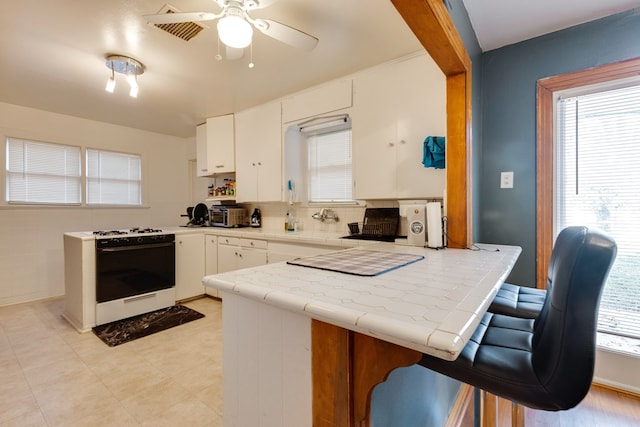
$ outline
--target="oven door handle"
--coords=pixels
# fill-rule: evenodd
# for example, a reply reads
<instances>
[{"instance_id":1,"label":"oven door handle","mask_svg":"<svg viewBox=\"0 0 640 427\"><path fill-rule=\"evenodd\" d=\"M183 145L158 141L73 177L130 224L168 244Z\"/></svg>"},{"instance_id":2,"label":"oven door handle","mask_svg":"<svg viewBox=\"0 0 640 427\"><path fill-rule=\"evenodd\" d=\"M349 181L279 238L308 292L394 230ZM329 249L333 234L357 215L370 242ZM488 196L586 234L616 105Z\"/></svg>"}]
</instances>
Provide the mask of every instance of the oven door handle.
<instances>
[{"instance_id":1,"label":"oven door handle","mask_svg":"<svg viewBox=\"0 0 640 427\"><path fill-rule=\"evenodd\" d=\"M99 252L118 252L136 250L140 250L154 248L170 247L175 245L175 242L169 242L167 243L156 243L135 245L114 247L110 248L102 248L96 250Z\"/></svg>"}]
</instances>

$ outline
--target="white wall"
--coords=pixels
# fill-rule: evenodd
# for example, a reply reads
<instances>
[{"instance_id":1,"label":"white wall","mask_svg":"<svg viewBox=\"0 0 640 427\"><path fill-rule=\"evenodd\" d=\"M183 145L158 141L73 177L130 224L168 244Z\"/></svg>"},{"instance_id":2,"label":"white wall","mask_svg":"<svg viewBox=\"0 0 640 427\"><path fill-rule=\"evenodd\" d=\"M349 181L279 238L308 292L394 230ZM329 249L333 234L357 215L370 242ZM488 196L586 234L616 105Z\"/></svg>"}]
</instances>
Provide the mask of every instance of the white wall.
<instances>
[{"instance_id":1,"label":"white wall","mask_svg":"<svg viewBox=\"0 0 640 427\"><path fill-rule=\"evenodd\" d=\"M195 157L193 138L185 139L12 105L0 102L0 133L3 148L0 154L1 163L6 165L4 143L6 137L12 137L141 154L143 163L144 208L95 208L84 206L66 207L22 206L8 205L4 199L0 200L0 306L49 297L64 295L63 233L69 231L84 231L142 226L158 227L181 224L185 218L179 218L189 202L189 182L188 159ZM0 185L5 186L5 173L0 175Z\"/></svg>"}]
</instances>

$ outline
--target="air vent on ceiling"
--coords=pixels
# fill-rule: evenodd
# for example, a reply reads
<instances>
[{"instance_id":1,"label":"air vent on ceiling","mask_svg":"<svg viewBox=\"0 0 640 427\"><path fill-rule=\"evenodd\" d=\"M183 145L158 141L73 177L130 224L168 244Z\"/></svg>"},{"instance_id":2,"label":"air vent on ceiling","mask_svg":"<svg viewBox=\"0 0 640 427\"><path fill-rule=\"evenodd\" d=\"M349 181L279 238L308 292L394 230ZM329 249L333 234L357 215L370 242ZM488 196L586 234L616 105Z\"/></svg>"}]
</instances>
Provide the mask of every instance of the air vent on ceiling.
<instances>
[{"instance_id":1,"label":"air vent on ceiling","mask_svg":"<svg viewBox=\"0 0 640 427\"><path fill-rule=\"evenodd\" d=\"M201 32L205 27L201 25L197 24L193 22L184 22L182 23L157 24L153 24L160 29L168 33L185 41L189 41L190 40ZM176 11L166 6L158 13L175 13Z\"/></svg>"}]
</instances>

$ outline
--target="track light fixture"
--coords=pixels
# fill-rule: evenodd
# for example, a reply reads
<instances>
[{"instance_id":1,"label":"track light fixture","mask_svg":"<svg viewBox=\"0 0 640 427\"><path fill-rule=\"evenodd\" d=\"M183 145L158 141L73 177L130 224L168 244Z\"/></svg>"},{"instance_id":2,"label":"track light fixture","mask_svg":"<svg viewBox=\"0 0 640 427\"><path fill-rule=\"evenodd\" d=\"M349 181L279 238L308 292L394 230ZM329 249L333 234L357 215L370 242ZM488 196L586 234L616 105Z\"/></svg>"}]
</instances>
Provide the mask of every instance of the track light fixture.
<instances>
[{"instance_id":1,"label":"track light fixture","mask_svg":"<svg viewBox=\"0 0 640 427\"><path fill-rule=\"evenodd\" d=\"M105 64L111 71L111 75L108 80L105 89L107 92L114 93L116 83L115 78L115 73L123 74L129 84L130 88L129 96L136 98L138 94L139 88L137 81L137 76L143 74L145 69L144 65L140 62L130 57L119 55L105 55L106 60Z\"/></svg>"}]
</instances>

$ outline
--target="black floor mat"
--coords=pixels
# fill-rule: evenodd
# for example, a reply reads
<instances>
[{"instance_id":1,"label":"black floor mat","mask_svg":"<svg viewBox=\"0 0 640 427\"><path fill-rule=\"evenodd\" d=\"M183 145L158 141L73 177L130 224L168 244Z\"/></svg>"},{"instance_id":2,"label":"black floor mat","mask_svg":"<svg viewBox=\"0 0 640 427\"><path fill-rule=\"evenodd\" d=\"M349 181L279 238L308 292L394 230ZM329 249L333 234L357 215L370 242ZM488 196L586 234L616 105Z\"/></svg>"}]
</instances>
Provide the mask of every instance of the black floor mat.
<instances>
[{"instance_id":1,"label":"black floor mat","mask_svg":"<svg viewBox=\"0 0 640 427\"><path fill-rule=\"evenodd\" d=\"M170 307L128 318L97 326L93 328L93 332L104 342L111 347L115 346L146 336L204 317L204 315L190 308L180 305L175 305Z\"/></svg>"}]
</instances>

